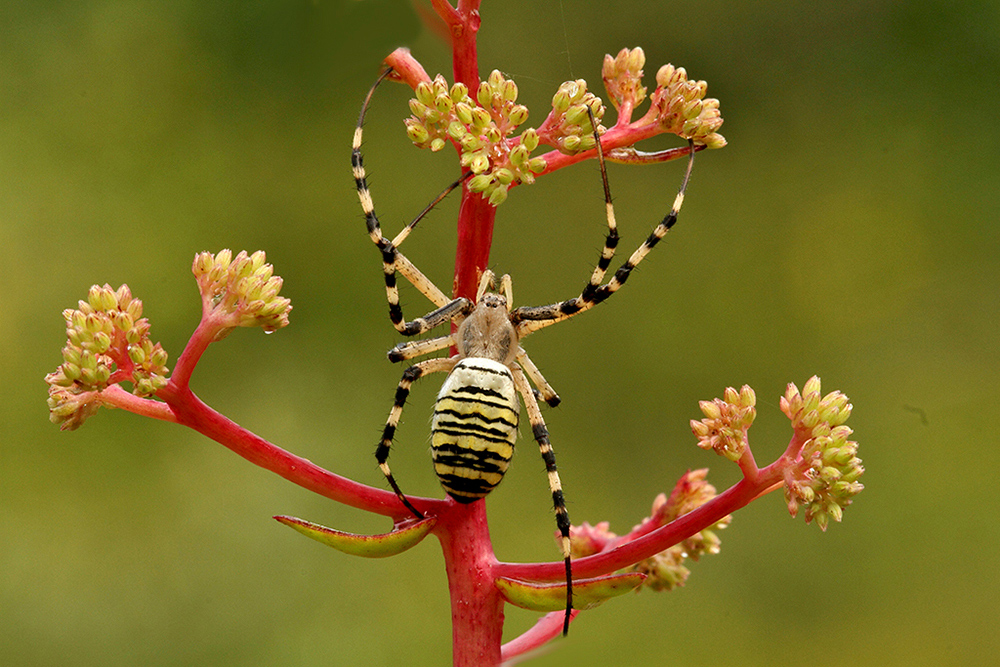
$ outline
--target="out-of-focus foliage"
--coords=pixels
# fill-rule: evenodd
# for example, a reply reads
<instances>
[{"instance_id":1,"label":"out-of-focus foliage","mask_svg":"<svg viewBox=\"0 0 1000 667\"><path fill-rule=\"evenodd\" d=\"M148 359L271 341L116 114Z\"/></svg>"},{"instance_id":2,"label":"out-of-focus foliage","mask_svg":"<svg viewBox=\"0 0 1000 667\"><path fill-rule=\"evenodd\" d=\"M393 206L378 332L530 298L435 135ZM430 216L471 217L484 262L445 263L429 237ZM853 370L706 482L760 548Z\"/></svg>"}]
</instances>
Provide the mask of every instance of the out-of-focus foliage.
<instances>
[{"instance_id":1,"label":"out-of-focus foliage","mask_svg":"<svg viewBox=\"0 0 1000 667\"><path fill-rule=\"evenodd\" d=\"M754 454L777 456L788 441L778 399L786 385L816 375L852 397L854 437L863 444L867 489L825 535L789 518L780 493L736 514L719 555L700 564L683 589L614 600L582 617L566 643L534 664L661 664L698 654L715 665L842 663L847 645L854 665L976 664L999 651L995 473L1000 462L992 421L999 384L1000 129L992 120L1000 101L1000 15L990 3L656 3L484 3L480 63L516 80L531 123L540 122L558 82L584 77L599 95L602 55L641 44L650 63L672 62L706 81L725 107L727 150L699 154L680 223L619 296L577 320L534 335L525 344L564 402L547 417L574 523L606 521L623 533L689 468L712 467L709 479L721 490L737 478L731 465L698 447L688 428L701 400L746 383L757 390ZM174 2L84 1L5 3L0 10L0 255L4 278L0 419L0 663L15 665L441 665L449 660L450 630L443 567L432 540L389 562L348 558L292 535L269 517L289 513L358 533L385 532L390 526L294 488L181 427L107 410L69 434L48 423L44 375L61 362L63 315L94 284L129 285L173 360L198 320L201 303L189 269L195 252L263 248L295 305L290 325L271 336L242 329L211 349L194 375L194 391L236 421L319 463L370 484L383 484L372 454L400 372L383 355L398 340L386 317L379 256L366 236L348 166L352 125L381 58L399 45L410 45L430 72L451 78L449 55L403 0ZM599 175L591 162L512 190L498 218L492 263L512 275L517 304L546 303L578 294L598 256L605 224ZM384 85L366 124L366 162L376 206L388 231L398 229L458 173L454 155L414 150L404 134L409 90ZM544 473L528 438L509 476L489 501L494 542L501 559L556 559ZM637 245L672 202L684 166L609 167L624 249ZM440 494L426 453L429 407L437 385L416 386L393 455L393 469L408 493ZM453 199L407 239L408 256L444 289L451 285ZM535 615L510 609L510 632L528 627ZM403 304L414 315L429 305L409 290Z\"/></svg>"}]
</instances>

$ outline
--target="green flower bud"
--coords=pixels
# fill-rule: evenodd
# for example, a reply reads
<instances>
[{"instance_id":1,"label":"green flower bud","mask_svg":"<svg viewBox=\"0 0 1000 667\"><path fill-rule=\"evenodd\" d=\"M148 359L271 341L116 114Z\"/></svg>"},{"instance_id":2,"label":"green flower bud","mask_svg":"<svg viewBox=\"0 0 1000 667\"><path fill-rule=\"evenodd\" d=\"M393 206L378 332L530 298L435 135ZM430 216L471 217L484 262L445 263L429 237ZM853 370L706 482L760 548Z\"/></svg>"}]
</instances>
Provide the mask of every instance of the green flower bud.
<instances>
[{"instance_id":1,"label":"green flower bud","mask_svg":"<svg viewBox=\"0 0 1000 667\"><path fill-rule=\"evenodd\" d=\"M568 109L565 115L565 120L568 125L581 125L585 120L589 120L588 115L588 106L580 104L572 107Z\"/></svg>"},{"instance_id":2,"label":"green flower bud","mask_svg":"<svg viewBox=\"0 0 1000 667\"><path fill-rule=\"evenodd\" d=\"M428 82L420 82L415 89L416 100L412 100L411 101L411 111L412 109L412 103L415 101L419 104L425 107L431 106L434 104L435 96L434 86ZM414 112L415 115L419 116L423 114Z\"/></svg>"},{"instance_id":3,"label":"green flower bud","mask_svg":"<svg viewBox=\"0 0 1000 667\"><path fill-rule=\"evenodd\" d=\"M459 121L465 125L469 125L473 123L473 117L472 108L468 103L460 102L455 105L455 113Z\"/></svg>"},{"instance_id":4,"label":"green flower bud","mask_svg":"<svg viewBox=\"0 0 1000 667\"><path fill-rule=\"evenodd\" d=\"M133 363L140 365L146 361L146 354L141 345L128 345L128 354Z\"/></svg>"},{"instance_id":5,"label":"green flower bud","mask_svg":"<svg viewBox=\"0 0 1000 667\"><path fill-rule=\"evenodd\" d=\"M492 183L492 177L487 174L478 174L469 179L468 186L469 191L474 192L482 192Z\"/></svg>"},{"instance_id":6,"label":"green flower bud","mask_svg":"<svg viewBox=\"0 0 1000 667\"><path fill-rule=\"evenodd\" d=\"M461 122L457 121L452 121L448 126L447 133L448 131L449 136L456 140L460 140L467 135L467 130Z\"/></svg>"},{"instance_id":7,"label":"green flower bud","mask_svg":"<svg viewBox=\"0 0 1000 667\"><path fill-rule=\"evenodd\" d=\"M516 101L518 94L518 89L514 81L510 80L504 80L500 89L501 95L504 102L512 102Z\"/></svg>"},{"instance_id":8,"label":"green flower bud","mask_svg":"<svg viewBox=\"0 0 1000 667\"><path fill-rule=\"evenodd\" d=\"M106 332L102 331L94 334L93 347L94 351L99 354L104 354L109 348L112 341L110 336Z\"/></svg>"},{"instance_id":9,"label":"green flower bud","mask_svg":"<svg viewBox=\"0 0 1000 667\"><path fill-rule=\"evenodd\" d=\"M504 168L501 168L494 170L493 175L498 182L503 185L509 185L514 179L514 173L510 169Z\"/></svg>"},{"instance_id":10,"label":"green flower bud","mask_svg":"<svg viewBox=\"0 0 1000 667\"><path fill-rule=\"evenodd\" d=\"M435 109L439 112L446 115L450 112L454 104L450 96L442 95L435 99Z\"/></svg>"},{"instance_id":11,"label":"green flower bud","mask_svg":"<svg viewBox=\"0 0 1000 667\"><path fill-rule=\"evenodd\" d=\"M453 101L457 103L461 103L468 98L468 89L466 85L460 82L456 82L450 89L450 95Z\"/></svg>"},{"instance_id":12,"label":"green flower bud","mask_svg":"<svg viewBox=\"0 0 1000 667\"><path fill-rule=\"evenodd\" d=\"M565 112L570 107L571 101L569 93L561 87L554 96L552 102L553 109L558 112Z\"/></svg>"},{"instance_id":13,"label":"green flower bud","mask_svg":"<svg viewBox=\"0 0 1000 667\"><path fill-rule=\"evenodd\" d=\"M534 151L537 147L539 143L539 137L536 130L533 128L529 128L521 134L522 145L526 148L529 153Z\"/></svg>"},{"instance_id":14,"label":"green flower bud","mask_svg":"<svg viewBox=\"0 0 1000 667\"><path fill-rule=\"evenodd\" d=\"M481 174L489 168L490 163L487 156L480 154L474 156L471 160L469 166L471 171L476 174Z\"/></svg>"},{"instance_id":15,"label":"green flower bud","mask_svg":"<svg viewBox=\"0 0 1000 667\"><path fill-rule=\"evenodd\" d=\"M498 186L489 194L489 203L494 207L498 206L506 200L507 196L507 186Z\"/></svg>"},{"instance_id":16,"label":"green flower bud","mask_svg":"<svg viewBox=\"0 0 1000 667\"><path fill-rule=\"evenodd\" d=\"M480 83L477 93L477 100L481 108L482 107L487 107L491 106L492 96L492 90L488 82L485 81Z\"/></svg>"},{"instance_id":17,"label":"green flower bud","mask_svg":"<svg viewBox=\"0 0 1000 667\"><path fill-rule=\"evenodd\" d=\"M508 119L511 124L516 127L524 123L527 119L529 115L529 111L527 107L523 105L516 105L511 108L508 117Z\"/></svg>"},{"instance_id":18,"label":"green flower bud","mask_svg":"<svg viewBox=\"0 0 1000 667\"><path fill-rule=\"evenodd\" d=\"M490 74L488 78L488 83L491 89L499 91L504 84L505 79L502 73L495 68Z\"/></svg>"},{"instance_id":19,"label":"green flower bud","mask_svg":"<svg viewBox=\"0 0 1000 667\"><path fill-rule=\"evenodd\" d=\"M473 120L473 124L478 131L482 131L491 125L492 119L489 113L485 108L477 107L472 110Z\"/></svg>"}]
</instances>

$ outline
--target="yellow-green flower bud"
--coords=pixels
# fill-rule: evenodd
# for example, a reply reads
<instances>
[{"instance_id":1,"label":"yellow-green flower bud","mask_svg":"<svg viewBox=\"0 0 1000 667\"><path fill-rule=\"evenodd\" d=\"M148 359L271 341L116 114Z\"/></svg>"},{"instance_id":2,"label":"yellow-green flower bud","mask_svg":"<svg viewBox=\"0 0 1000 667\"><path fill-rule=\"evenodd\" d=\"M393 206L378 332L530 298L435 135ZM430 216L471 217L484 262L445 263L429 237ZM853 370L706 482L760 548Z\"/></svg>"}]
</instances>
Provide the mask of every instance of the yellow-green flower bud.
<instances>
[{"instance_id":1,"label":"yellow-green flower bud","mask_svg":"<svg viewBox=\"0 0 1000 667\"><path fill-rule=\"evenodd\" d=\"M409 108L412 114L418 119L425 119L430 110L427 105L415 99L409 99Z\"/></svg>"},{"instance_id":2,"label":"yellow-green flower bud","mask_svg":"<svg viewBox=\"0 0 1000 667\"><path fill-rule=\"evenodd\" d=\"M468 186L469 191L474 192L482 192L492 183L492 177L487 174L478 174L469 179Z\"/></svg>"},{"instance_id":3,"label":"yellow-green flower bud","mask_svg":"<svg viewBox=\"0 0 1000 667\"><path fill-rule=\"evenodd\" d=\"M133 363L140 365L146 361L146 354L141 345L130 345L128 348L128 354Z\"/></svg>"},{"instance_id":4,"label":"yellow-green flower bud","mask_svg":"<svg viewBox=\"0 0 1000 667\"><path fill-rule=\"evenodd\" d=\"M533 128L529 128L521 134L521 139L522 145L526 148L529 153L534 151L537 147L539 143L539 137L537 131Z\"/></svg>"},{"instance_id":5,"label":"yellow-green flower bud","mask_svg":"<svg viewBox=\"0 0 1000 667\"><path fill-rule=\"evenodd\" d=\"M545 171L547 167L547 161L542 157L535 157L530 160L528 164L530 171L537 174L541 173Z\"/></svg>"},{"instance_id":6,"label":"yellow-green flower bud","mask_svg":"<svg viewBox=\"0 0 1000 667\"><path fill-rule=\"evenodd\" d=\"M519 126L526 121L529 115L529 111L527 107L523 105L514 105L511 109L508 115L508 119L511 124L516 127Z\"/></svg>"},{"instance_id":7,"label":"yellow-green flower bud","mask_svg":"<svg viewBox=\"0 0 1000 667\"><path fill-rule=\"evenodd\" d=\"M581 125L586 120L588 120L588 106L581 104L572 107L568 109L565 115L565 120L568 125Z\"/></svg>"},{"instance_id":8,"label":"yellow-green flower bud","mask_svg":"<svg viewBox=\"0 0 1000 667\"><path fill-rule=\"evenodd\" d=\"M101 354L106 353L112 342L111 338L104 330L99 332L95 333L93 341L93 348L96 353Z\"/></svg>"},{"instance_id":9,"label":"yellow-green flower bud","mask_svg":"<svg viewBox=\"0 0 1000 667\"><path fill-rule=\"evenodd\" d=\"M552 102L553 109L558 112L565 112L570 107L571 101L569 93L562 87L567 84L563 84L554 96Z\"/></svg>"},{"instance_id":10,"label":"yellow-green flower bud","mask_svg":"<svg viewBox=\"0 0 1000 667\"><path fill-rule=\"evenodd\" d=\"M467 135L467 130L461 122L457 121L452 121L449 125L447 131L450 137L456 140L460 140Z\"/></svg>"},{"instance_id":11,"label":"yellow-green flower bud","mask_svg":"<svg viewBox=\"0 0 1000 667\"><path fill-rule=\"evenodd\" d=\"M641 47L637 47L629 52L628 51L627 66L631 72L636 73L644 67L645 63L645 54Z\"/></svg>"},{"instance_id":12,"label":"yellow-green flower bud","mask_svg":"<svg viewBox=\"0 0 1000 667\"><path fill-rule=\"evenodd\" d=\"M511 164L520 169L526 165L529 158L529 151L522 143L514 148L511 152L509 157Z\"/></svg>"},{"instance_id":13,"label":"yellow-green flower bud","mask_svg":"<svg viewBox=\"0 0 1000 667\"><path fill-rule=\"evenodd\" d=\"M164 368L168 360L168 353L158 344L156 344L153 349L150 362L155 368ZM290 300L286 298L282 298L286 309L290 306Z\"/></svg>"},{"instance_id":14,"label":"yellow-green flower bud","mask_svg":"<svg viewBox=\"0 0 1000 667\"><path fill-rule=\"evenodd\" d=\"M454 103L450 96L446 95L440 95L435 100L435 109L439 112L446 115L450 112L454 104Z\"/></svg>"},{"instance_id":15,"label":"yellow-green flower bud","mask_svg":"<svg viewBox=\"0 0 1000 667\"><path fill-rule=\"evenodd\" d=\"M426 143L430 137L427 128L422 124L412 119L405 122L407 135L411 142L418 145Z\"/></svg>"},{"instance_id":16,"label":"yellow-green flower bud","mask_svg":"<svg viewBox=\"0 0 1000 667\"><path fill-rule=\"evenodd\" d=\"M485 108L477 107L472 110L473 120L473 124L478 131L483 131L491 124L492 119L489 113Z\"/></svg>"},{"instance_id":17,"label":"yellow-green flower bud","mask_svg":"<svg viewBox=\"0 0 1000 667\"><path fill-rule=\"evenodd\" d=\"M473 157L469 165L471 171L476 174L481 174L489 168L490 163L488 157L485 155L480 154Z\"/></svg>"},{"instance_id":18,"label":"yellow-green flower bud","mask_svg":"<svg viewBox=\"0 0 1000 667\"><path fill-rule=\"evenodd\" d=\"M496 181L503 185L509 185L514 179L514 173L510 169L504 168L501 168L494 170L493 175Z\"/></svg>"},{"instance_id":19,"label":"yellow-green flower bud","mask_svg":"<svg viewBox=\"0 0 1000 667\"><path fill-rule=\"evenodd\" d=\"M411 110L413 110L413 102L415 101L424 107L428 107L434 105L435 93L433 85L428 82L420 82L415 89L416 100L411 100ZM414 114L420 116L421 114L414 111Z\"/></svg>"},{"instance_id":20,"label":"yellow-green flower bud","mask_svg":"<svg viewBox=\"0 0 1000 667\"><path fill-rule=\"evenodd\" d=\"M464 102L458 102L454 109L456 116L461 123L468 125L473 124L473 118L472 107L468 104Z\"/></svg>"},{"instance_id":21,"label":"yellow-green flower bud","mask_svg":"<svg viewBox=\"0 0 1000 667\"><path fill-rule=\"evenodd\" d=\"M460 82L456 82L450 89L450 95L453 101L457 103L463 103L468 97L468 89L466 85Z\"/></svg>"},{"instance_id":22,"label":"yellow-green flower bud","mask_svg":"<svg viewBox=\"0 0 1000 667\"><path fill-rule=\"evenodd\" d=\"M491 106L492 96L492 90L488 82L484 81L481 82L477 91L477 101L481 107L487 107Z\"/></svg>"},{"instance_id":23,"label":"yellow-green flower bud","mask_svg":"<svg viewBox=\"0 0 1000 667\"><path fill-rule=\"evenodd\" d=\"M500 90L503 101L508 102L512 102L516 101L518 94L518 89L514 81L510 80L504 80Z\"/></svg>"},{"instance_id":24,"label":"yellow-green flower bud","mask_svg":"<svg viewBox=\"0 0 1000 667\"><path fill-rule=\"evenodd\" d=\"M502 185L496 187L491 193L489 197L489 203L495 207L498 206L506 200L507 196L507 187Z\"/></svg>"}]
</instances>

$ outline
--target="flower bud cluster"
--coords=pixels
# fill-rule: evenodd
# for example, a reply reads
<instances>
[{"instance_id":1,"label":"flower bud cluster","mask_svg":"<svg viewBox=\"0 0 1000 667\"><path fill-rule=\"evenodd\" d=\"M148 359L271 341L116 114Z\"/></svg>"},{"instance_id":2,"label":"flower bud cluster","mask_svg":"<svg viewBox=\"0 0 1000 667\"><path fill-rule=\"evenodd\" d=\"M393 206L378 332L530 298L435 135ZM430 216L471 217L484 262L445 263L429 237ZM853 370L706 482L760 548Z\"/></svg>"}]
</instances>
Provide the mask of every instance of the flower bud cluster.
<instances>
[{"instance_id":1,"label":"flower bud cluster","mask_svg":"<svg viewBox=\"0 0 1000 667\"><path fill-rule=\"evenodd\" d=\"M635 108L645 99L647 90L641 83L645 61L645 55L642 49L638 47L631 50L624 48L614 57L608 54L605 55L602 70L602 78L611 102L617 110L621 110L623 106L627 108Z\"/></svg>"},{"instance_id":2,"label":"flower bud cluster","mask_svg":"<svg viewBox=\"0 0 1000 667\"><path fill-rule=\"evenodd\" d=\"M708 84L704 81L690 81L684 68L676 68L672 65L668 64L660 68L656 75L657 87L650 97L651 101L650 113L665 131L693 141L697 145L704 145L708 148L720 148L726 145L726 139L716 131L724 124L719 109L719 100L712 98L705 99Z\"/></svg>"},{"instance_id":3,"label":"flower bud cluster","mask_svg":"<svg viewBox=\"0 0 1000 667\"><path fill-rule=\"evenodd\" d=\"M570 526L571 550L571 555L574 559L596 554L603 551L618 537L616 533L609 530L610 522L602 521L595 525L585 522L579 526ZM557 542L561 541L561 536L557 531L556 536Z\"/></svg>"},{"instance_id":4,"label":"flower bud cluster","mask_svg":"<svg viewBox=\"0 0 1000 667\"><path fill-rule=\"evenodd\" d=\"M535 175L546 168L545 160L529 157L538 144L538 136L533 129L526 130L517 141L508 140L509 135L527 120L528 108L517 103L518 89L514 82L495 69L475 92L475 101L464 84L456 83L449 88L444 78L439 74L433 81L420 83L415 90L416 97L410 100L411 117L405 121L408 136L416 146L439 151L450 141L460 147L460 163L474 174L468 183L469 191L482 193L495 207L504 201L509 187L515 183L533 183Z\"/></svg>"},{"instance_id":5,"label":"flower bud cluster","mask_svg":"<svg viewBox=\"0 0 1000 667\"><path fill-rule=\"evenodd\" d=\"M716 532L731 524L731 516L727 515L717 522L668 549L638 563L631 569L647 575L645 585L655 590L670 590L685 583L691 572L684 564L687 559L698 561L704 554L718 554L722 544ZM716 488L706 481L707 468L688 472L679 480L669 498L663 493L654 500L650 517L644 523L652 522L658 527L669 523L713 499L716 495Z\"/></svg>"},{"instance_id":6,"label":"flower bud cluster","mask_svg":"<svg viewBox=\"0 0 1000 667\"><path fill-rule=\"evenodd\" d=\"M579 79L562 83L553 97L552 110L538 131L542 138L542 142L553 146L563 153L571 155L595 148L594 128L590 120L590 112L598 124L598 134L604 133L605 129L600 124L605 112L605 108L601 99L587 90L586 80Z\"/></svg>"},{"instance_id":7,"label":"flower bud cluster","mask_svg":"<svg viewBox=\"0 0 1000 667\"><path fill-rule=\"evenodd\" d=\"M64 362L45 378L49 388L50 419L66 431L77 428L100 407L100 400L94 394L113 384L125 381L133 383L133 394L143 397L152 396L167 383L167 354L158 343L153 344L148 335L150 327L147 319L142 317L142 302L133 297L127 284L115 290L109 285L93 285L86 301L79 301L78 308L63 310L68 341L62 352Z\"/></svg>"},{"instance_id":8,"label":"flower bud cluster","mask_svg":"<svg viewBox=\"0 0 1000 667\"><path fill-rule=\"evenodd\" d=\"M699 421L691 420L691 427L698 440L698 446L706 450L710 449L734 462L740 461L746 447L746 433L752 424L756 415L755 404L755 392L745 384L738 393L733 387L726 388L723 399L716 398L712 401L701 401L699 405L706 418Z\"/></svg>"},{"instance_id":9,"label":"flower bud cluster","mask_svg":"<svg viewBox=\"0 0 1000 667\"><path fill-rule=\"evenodd\" d=\"M650 515L627 536L621 538L609 529L609 522L600 522L596 526L585 522L579 526L570 526L571 554L574 559L603 552L639 535L644 535L705 504L717 496L715 487L706 481L707 469L688 471L677 483L669 497L665 494L659 494L653 502ZM716 533L730 524L732 517L727 515L719 521L675 545L630 567L627 571L646 574L645 585L655 590L670 590L677 586L683 585L690 573L684 564L687 559L698 561L702 555L719 553L720 541Z\"/></svg>"},{"instance_id":10,"label":"flower bud cluster","mask_svg":"<svg viewBox=\"0 0 1000 667\"><path fill-rule=\"evenodd\" d=\"M858 446L856 442L847 440L853 431L844 424L850 415L852 407L847 396L836 390L822 397L820 379L814 376L805 384L801 393L794 384L789 384L786 393L780 400L780 408L792 422L796 438L803 443L800 454L799 465L789 470L785 480L785 497L791 516L796 516L799 509L805 507L805 519L807 523L815 519L821 529L825 530L831 518L839 522L844 510L864 487L858 480L864 471L861 459L857 457Z\"/></svg>"},{"instance_id":11,"label":"flower bud cluster","mask_svg":"<svg viewBox=\"0 0 1000 667\"><path fill-rule=\"evenodd\" d=\"M282 278L273 275L273 266L264 262L266 258L264 251L258 251L250 255L241 250L234 258L230 250L226 249L216 255L206 252L197 254L192 266L203 301L203 317L214 317L221 328L215 340L222 338L235 327L262 327L267 333L288 325L288 314L292 307L288 298L277 296L283 284Z\"/></svg>"}]
</instances>

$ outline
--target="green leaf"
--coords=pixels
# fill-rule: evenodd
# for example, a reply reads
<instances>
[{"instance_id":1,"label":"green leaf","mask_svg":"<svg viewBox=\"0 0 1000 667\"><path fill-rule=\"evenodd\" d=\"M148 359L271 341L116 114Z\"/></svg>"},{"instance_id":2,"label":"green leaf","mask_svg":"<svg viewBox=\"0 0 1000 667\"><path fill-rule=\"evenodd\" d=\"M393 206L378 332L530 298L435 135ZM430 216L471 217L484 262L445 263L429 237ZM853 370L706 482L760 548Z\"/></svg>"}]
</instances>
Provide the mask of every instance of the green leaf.
<instances>
[{"instance_id":1,"label":"green leaf","mask_svg":"<svg viewBox=\"0 0 1000 667\"><path fill-rule=\"evenodd\" d=\"M566 604L566 585L553 583L549 584L540 584L502 577L497 579L496 584L506 600L512 604L532 611L549 612L563 610ZM645 575L637 573L626 573L573 581L573 605L575 609L584 610L593 608L611 598L622 595L637 588L645 580Z\"/></svg>"},{"instance_id":2,"label":"green leaf","mask_svg":"<svg viewBox=\"0 0 1000 667\"><path fill-rule=\"evenodd\" d=\"M382 558L396 555L410 549L424 539L436 523L436 518L425 519L386 534L374 535L360 535L338 531L297 518L285 516L274 516L276 520L315 540L348 554L371 558Z\"/></svg>"}]
</instances>

